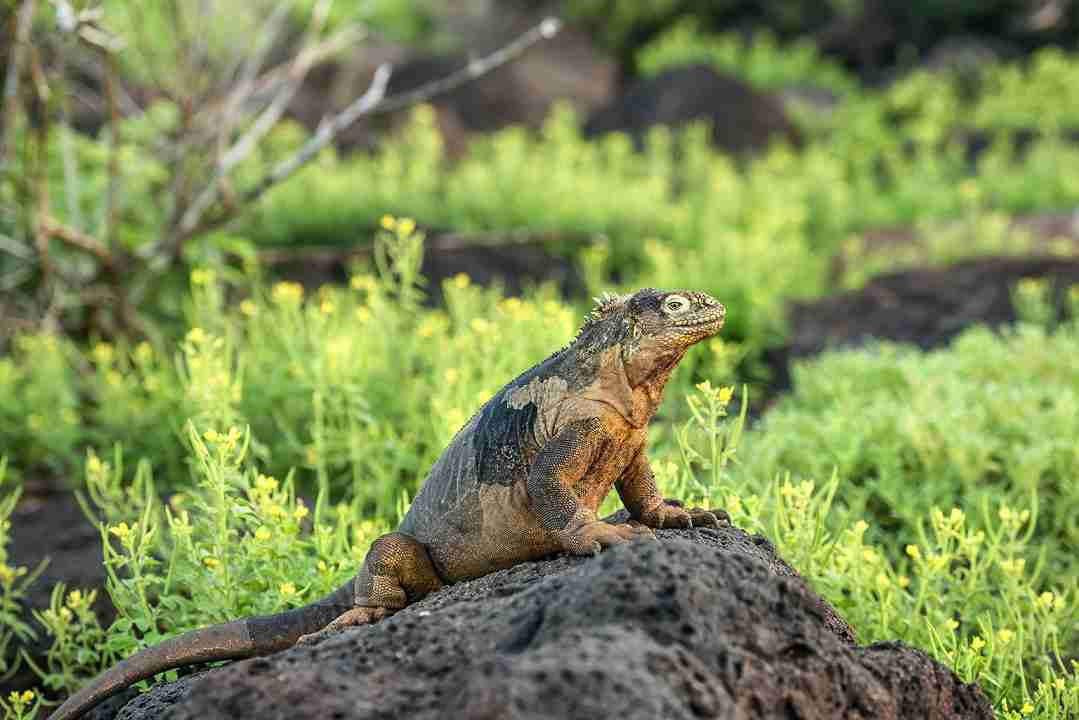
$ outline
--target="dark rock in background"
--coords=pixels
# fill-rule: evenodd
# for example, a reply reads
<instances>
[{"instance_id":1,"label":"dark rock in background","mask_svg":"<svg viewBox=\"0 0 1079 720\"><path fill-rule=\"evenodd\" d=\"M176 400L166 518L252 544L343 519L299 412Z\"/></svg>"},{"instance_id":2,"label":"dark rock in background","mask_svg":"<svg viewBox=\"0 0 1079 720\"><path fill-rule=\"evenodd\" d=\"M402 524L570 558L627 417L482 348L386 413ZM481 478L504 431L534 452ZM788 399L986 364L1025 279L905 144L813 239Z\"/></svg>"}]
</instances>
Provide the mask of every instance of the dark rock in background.
<instances>
[{"instance_id":1,"label":"dark rock in background","mask_svg":"<svg viewBox=\"0 0 1079 720\"><path fill-rule=\"evenodd\" d=\"M696 64L665 71L634 83L618 98L589 117L583 130L587 138L611 132L625 132L640 144L650 128L660 125L676 128L695 122L707 122L711 127L712 142L718 148L733 154L742 154L763 150L771 141L782 140L797 146L801 141L800 133L788 117L780 100L756 89L735 76L719 73L707 64Z\"/></svg>"},{"instance_id":2,"label":"dark rock in background","mask_svg":"<svg viewBox=\"0 0 1079 720\"><path fill-rule=\"evenodd\" d=\"M1016 283L1025 278L1045 279L1056 289L1059 297L1070 285L1079 284L1079 260L1048 257L989 257L960 262L944 268L922 268L890 273L874 278L860 289L837 294L816 301L792 303L788 312L791 334L786 345L769 352L766 359L773 372L773 390L790 387L790 362L816 354L827 348L858 346L873 338L909 343L927 349L944 345L965 329L979 323L994 327L1014 322L1017 318L1010 295Z\"/></svg>"},{"instance_id":3,"label":"dark rock in background","mask_svg":"<svg viewBox=\"0 0 1079 720\"><path fill-rule=\"evenodd\" d=\"M609 550L596 558L560 557L526 564L446 588L379 624L349 630L318 645L239 662L156 687L126 705L117 717L123 720L158 718L445 718L861 718L992 718L993 712L979 688L961 683L951 672L919 651L896 642L858 646L848 625L778 556L765 538L728 528L659 531L659 542L641 541Z\"/></svg>"},{"instance_id":4,"label":"dark rock in background","mask_svg":"<svg viewBox=\"0 0 1079 720\"><path fill-rule=\"evenodd\" d=\"M580 296L587 290L576 264L565 255L557 255L550 250L554 246L584 246L592 242L592 237L584 233L534 232L490 232L462 233L425 229L427 236L421 270L427 281L428 300L433 303L442 302L441 282L462 272L479 285L489 286L497 283L510 295L520 296L526 287L552 281L565 296ZM320 247L268 249L260 252L259 259L275 277L299 282L310 290L329 283L347 284L351 265L357 258L370 256L370 244L354 247ZM373 235L375 230L369 229L364 235Z\"/></svg>"},{"instance_id":5,"label":"dark rock in background","mask_svg":"<svg viewBox=\"0 0 1079 720\"><path fill-rule=\"evenodd\" d=\"M449 158L463 156L472 134L494 132L516 124L538 130L556 102L565 101L583 115L609 101L614 96L617 71L615 63L596 50L587 36L573 28L565 27L554 39L540 43L509 63L480 78L430 100ZM471 56L464 54L423 54L398 46L384 45L360 50L355 61L325 64L312 70L290 105L289 114L313 132L323 117L337 112L365 91L378 64L389 61L393 66L386 96L399 95L454 73L467 65ZM405 109L383 117L363 118L339 135L335 144L342 151L374 148L381 135L395 131L406 123L413 109ZM475 58L503 43L486 41L470 54ZM528 27L511 25L512 31L497 34L510 38Z\"/></svg>"}]
</instances>

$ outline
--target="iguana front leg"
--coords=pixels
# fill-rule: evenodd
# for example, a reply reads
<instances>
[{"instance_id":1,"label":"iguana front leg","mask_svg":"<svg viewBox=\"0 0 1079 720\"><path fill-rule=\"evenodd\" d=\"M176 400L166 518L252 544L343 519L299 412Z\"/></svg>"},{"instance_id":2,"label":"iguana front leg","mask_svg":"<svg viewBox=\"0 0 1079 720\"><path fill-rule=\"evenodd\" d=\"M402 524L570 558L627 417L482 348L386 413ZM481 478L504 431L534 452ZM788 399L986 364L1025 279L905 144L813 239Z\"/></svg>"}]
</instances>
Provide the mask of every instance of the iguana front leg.
<instances>
[{"instance_id":1,"label":"iguana front leg","mask_svg":"<svg viewBox=\"0 0 1079 720\"><path fill-rule=\"evenodd\" d=\"M616 486L623 503L634 519L651 528L717 527L730 524L730 519L726 512L719 510L710 511L700 508L685 508L680 501L666 500L660 495L645 450L644 443L619 480Z\"/></svg>"},{"instance_id":2,"label":"iguana front leg","mask_svg":"<svg viewBox=\"0 0 1079 720\"><path fill-rule=\"evenodd\" d=\"M551 532L565 551L579 555L598 554L603 548L625 543L636 537L652 534L647 528L626 524L615 525L598 520L595 511L582 504L572 489L589 469L603 440L599 420L582 420L568 424L558 435L547 442L534 458L527 481L527 489L532 508L543 528Z\"/></svg>"}]
</instances>

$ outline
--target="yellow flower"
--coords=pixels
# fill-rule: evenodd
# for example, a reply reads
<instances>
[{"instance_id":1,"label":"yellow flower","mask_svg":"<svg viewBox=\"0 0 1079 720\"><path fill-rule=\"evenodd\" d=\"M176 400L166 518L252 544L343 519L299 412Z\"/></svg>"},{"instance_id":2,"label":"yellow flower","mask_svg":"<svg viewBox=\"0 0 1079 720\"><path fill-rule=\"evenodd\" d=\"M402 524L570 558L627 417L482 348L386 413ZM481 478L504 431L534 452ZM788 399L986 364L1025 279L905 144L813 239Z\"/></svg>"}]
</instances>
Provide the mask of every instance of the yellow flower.
<instances>
[{"instance_id":1,"label":"yellow flower","mask_svg":"<svg viewBox=\"0 0 1079 720\"><path fill-rule=\"evenodd\" d=\"M70 609L66 607L62 607L59 611L59 615L62 620L66 623L70 623L74 617L74 615Z\"/></svg>"},{"instance_id":2,"label":"yellow flower","mask_svg":"<svg viewBox=\"0 0 1079 720\"><path fill-rule=\"evenodd\" d=\"M186 337L187 341L194 345L199 345L204 343L208 340L208 336L201 327L194 327L188 332Z\"/></svg>"},{"instance_id":3,"label":"yellow flower","mask_svg":"<svg viewBox=\"0 0 1079 720\"><path fill-rule=\"evenodd\" d=\"M437 329L437 325L433 315L429 315L422 320L415 330L418 337L425 338L432 337Z\"/></svg>"},{"instance_id":4,"label":"yellow flower","mask_svg":"<svg viewBox=\"0 0 1079 720\"><path fill-rule=\"evenodd\" d=\"M905 550L907 555L916 560L920 559L921 557L920 549L916 545L908 544Z\"/></svg>"},{"instance_id":5,"label":"yellow flower","mask_svg":"<svg viewBox=\"0 0 1079 720\"><path fill-rule=\"evenodd\" d=\"M280 304L293 305L297 305L302 301L304 293L303 286L295 282L283 281L275 284L272 289L271 294L274 301Z\"/></svg>"},{"instance_id":6,"label":"yellow flower","mask_svg":"<svg viewBox=\"0 0 1079 720\"><path fill-rule=\"evenodd\" d=\"M111 527L109 529L110 534L114 535L123 542L129 538L131 534L131 529L126 522L120 522L119 524Z\"/></svg>"},{"instance_id":7,"label":"yellow flower","mask_svg":"<svg viewBox=\"0 0 1079 720\"><path fill-rule=\"evenodd\" d=\"M160 389L161 385L159 378L157 376L149 375L143 379L143 388L149 393L155 393Z\"/></svg>"},{"instance_id":8,"label":"yellow flower","mask_svg":"<svg viewBox=\"0 0 1079 720\"><path fill-rule=\"evenodd\" d=\"M876 578L877 584L880 588L885 588L889 587L891 583L890 580L885 572L880 572Z\"/></svg>"},{"instance_id":9,"label":"yellow flower","mask_svg":"<svg viewBox=\"0 0 1079 720\"><path fill-rule=\"evenodd\" d=\"M459 290L467 288L471 283L470 277L465 273L458 273L451 280L453 287Z\"/></svg>"},{"instance_id":10,"label":"yellow flower","mask_svg":"<svg viewBox=\"0 0 1079 720\"><path fill-rule=\"evenodd\" d=\"M299 521L304 519L309 513L308 509L302 502L298 504L293 513L294 518Z\"/></svg>"},{"instance_id":11,"label":"yellow flower","mask_svg":"<svg viewBox=\"0 0 1079 720\"><path fill-rule=\"evenodd\" d=\"M77 589L70 592L67 597L66 604L70 609L75 609L83 605L84 597L81 591Z\"/></svg>"},{"instance_id":12,"label":"yellow flower","mask_svg":"<svg viewBox=\"0 0 1079 720\"><path fill-rule=\"evenodd\" d=\"M1065 683L1064 678L1058 677L1053 681L1053 687L1057 690L1062 692L1065 688Z\"/></svg>"},{"instance_id":13,"label":"yellow flower","mask_svg":"<svg viewBox=\"0 0 1079 720\"><path fill-rule=\"evenodd\" d=\"M869 527L867 522L863 520L858 520L853 527L853 532L858 535L862 535Z\"/></svg>"},{"instance_id":14,"label":"yellow flower","mask_svg":"<svg viewBox=\"0 0 1079 720\"><path fill-rule=\"evenodd\" d=\"M718 394L718 403L721 405L726 406L732 398L734 391L734 386L721 387Z\"/></svg>"},{"instance_id":15,"label":"yellow flower","mask_svg":"<svg viewBox=\"0 0 1079 720\"><path fill-rule=\"evenodd\" d=\"M27 690L23 691L19 698L23 704L27 705L33 701L35 697L34 690Z\"/></svg>"},{"instance_id":16,"label":"yellow flower","mask_svg":"<svg viewBox=\"0 0 1079 720\"><path fill-rule=\"evenodd\" d=\"M904 589L910 586L910 578L904 575L900 575L897 579L897 582L900 587Z\"/></svg>"},{"instance_id":17,"label":"yellow flower","mask_svg":"<svg viewBox=\"0 0 1079 720\"><path fill-rule=\"evenodd\" d=\"M945 625L947 629L951 632L953 632L959 628L959 622L953 618L946 621Z\"/></svg>"},{"instance_id":18,"label":"yellow flower","mask_svg":"<svg viewBox=\"0 0 1079 720\"><path fill-rule=\"evenodd\" d=\"M1014 637L1014 631L1005 628L998 631L997 636L999 641L1003 644L1007 644L1011 642Z\"/></svg>"},{"instance_id":19,"label":"yellow flower","mask_svg":"<svg viewBox=\"0 0 1079 720\"><path fill-rule=\"evenodd\" d=\"M320 306L320 310L323 315L331 315L335 311L336 307L332 300L326 299L321 302Z\"/></svg>"},{"instance_id":20,"label":"yellow flower","mask_svg":"<svg viewBox=\"0 0 1079 720\"><path fill-rule=\"evenodd\" d=\"M477 334L482 335L486 334L493 329L493 325L489 321L484 318L475 317L470 322L470 328Z\"/></svg>"},{"instance_id":21,"label":"yellow flower","mask_svg":"<svg viewBox=\"0 0 1079 720\"><path fill-rule=\"evenodd\" d=\"M88 473L94 475L98 475L105 471L105 465L96 455L91 453L87 460L86 468Z\"/></svg>"},{"instance_id":22,"label":"yellow flower","mask_svg":"<svg viewBox=\"0 0 1079 720\"><path fill-rule=\"evenodd\" d=\"M397 223L397 229L401 235L411 235L416 226L414 220L407 218L402 218Z\"/></svg>"},{"instance_id":23,"label":"yellow flower","mask_svg":"<svg viewBox=\"0 0 1079 720\"><path fill-rule=\"evenodd\" d=\"M152 347L147 341L142 341L135 348L134 354L136 361L142 364L149 363L153 358L154 352Z\"/></svg>"},{"instance_id":24,"label":"yellow flower","mask_svg":"<svg viewBox=\"0 0 1079 720\"><path fill-rule=\"evenodd\" d=\"M1021 709L1023 715L1030 715L1035 710L1034 705L1028 701L1024 703Z\"/></svg>"},{"instance_id":25,"label":"yellow flower","mask_svg":"<svg viewBox=\"0 0 1079 720\"><path fill-rule=\"evenodd\" d=\"M271 493L277 489L278 484L275 478L262 474L258 474L256 481L256 487L258 490L268 494Z\"/></svg>"},{"instance_id":26,"label":"yellow flower","mask_svg":"<svg viewBox=\"0 0 1079 720\"><path fill-rule=\"evenodd\" d=\"M118 372L114 370L110 370L106 372L105 378L107 383L108 384L113 387L119 387L122 383L122 375Z\"/></svg>"},{"instance_id":27,"label":"yellow flower","mask_svg":"<svg viewBox=\"0 0 1079 720\"><path fill-rule=\"evenodd\" d=\"M317 564L317 569L322 573L326 573L330 570L327 564L324 560L320 560Z\"/></svg>"},{"instance_id":28,"label":"yellow flower","mask_svg":"<svg viewBox=\"0 0 1079 720\"><path fill-rule=\"evenodd\" d=\"M240 312L247 317L252 317L257 316L258 308L255 302L250 299L244 299L239 306Z\"/></svg>"},{"instance_id":29,"label":"yellow flower","mask_svg":"<svg viewBox=\"0 0 1079 720\"><path fill-rule=\"evenodd\" d=\"M1013 577L1017 577L1023 573L1025 566L1025 559L1021 558L1016 558L1009 560L1003 560L999 562L1002 570L1005 574Z\"/></svg>"},{"instance_id":30,"label":"yellow flower","mask_svg":"<svg viewBox=\"0 0 1079 720\"><path fill-rule=\"evenodd\" d=\"M869 549L865 549L862 554L863 560L867 563L872 565L878 563L879 557L873 550Z\"/></svg>"},{"instance_id":31,"label":"yellow flower","mask_svg":"<svg viewBox=\"0 0 1079 720\"><path fill-rule=\"evenodd\" d=\"M279 589L282 596L289 597L295 595L297 591L295 585L289 582L281 584Z\"/></svg>"},{"instance_id":32,"label":"yellow flower","mask_svg":"<svg viewBox=\"0 0 1079 720\"><path fill-rule=\"evenodd\" d=\"M214 280L215 275L213 271L205 268L199 268L192 270L190 276L190 281L193 286L203 286L211 284Z\"/></svg>"},{"instance_id":33,"label":"yellow flower","mask_svg":"<svg viewBox=\"0 0 1079 720\"><path fill-rule=\"evenodd\" d=\"M204 439L210 442L214 442L215 443L220 442L225 438L222 435L214 430L208 430L203 433Z\"/></svg>"},{"instance_id":34,"label":"yellow flower","mask_svg":"<svg viewBox=\"0 0 1079 720\"><path fill-rule=\"evenodd\" d=\"M1040 608L1049 609L1053 606L1054 600L1054 592L1045 591L1037 599L1036 603Z\"/></svg>"},{"instance_id":35,"label":"yellow flower","mask_svg":"<svg viewBox=\"0 0 1079 720\"><path fill-rule=\"evenodd\" d=\"M357 321L362 324L365 323L371 319L371 314L370 309L366 306L361 305L355 309L354 314Z\"/></svg>"},{"instance_id":36,"label":"yellow flower","mask_svg":"<svg viewBox=\"0 0 1079 720\"><path fill-rule=\"evenodd\" d=\"M352 277L350 280L350 287L355 290L373 291L377 287L377 283L374 277L369 274L361 274Z\"/></svg>"},{"instance_id":37,"label":"yellow flower","mask_svg":"<svg viewBox=\"0 0 1079 720\"><path fill-rule=\"evenodd\" d=\"M265 527L260 527L255 534L256 539L261 542L265 542L269 540L272 536L271 531Z\"/></svg>"},{"instance_id":38,"label":"yellow flower","mask_svg":"<svg viewBox=\"0 0 1079 720\"><path fill-rule=\"evenodd\" d=\"M110 364L114 356L114 349L109 343L103 342L99 342L94 347L92 351L92 356L99 364L104 365Z\"/></svg>"},{"instance_id":39,"label":"yellow flower","mask_svg":"<svg viewBox=\"0 0 1079 720\"><path fill-rule=\"evenodd\" d=\"M214 570L220 567L220 561L213 557L207 557L203 559L203 563L208 569Z\"/></svg>"},{"instance_id":40,"label":"yellow flower","mask_svg":"<svg viewBox=\"0 0 1079 720\"><path fill-rule=\"evenodd\" d=\"M1040 294L1045 289L1046 285L1045 281L1041 279L1032 277L1021 278L1017 284L1019 294L1030 295Z\"/></svg>"},{"instance_id":41,"label":"yellow flower","mask_svg":"<svg viewBox=\"0 0 1079 720\"><path fill-rule=\"evenodd\" d=\"M450 367L446 369L444 373L444 378L447 384L452 385L458 381L460 374L457 368Z\"/></svg>"},{"instance_id":42,"label":"yellow flower","mask_svg":"<svg viewBox=\"0 0 1079 720\"><path fill-rule=\"evenodd\" d=\"M316 465L318 461L318 455L317 448L313 445L308 445L306 448L306 460L308 465Z\"/></svg>"},{"instance_id":43,"label":"yellow flower","mask_svg":"<svg viewBox=\"0 0 1079 720\"><path fill-rule=\"evenodd\" d=\"M382 216L380 223L382 228L391 231L395 229L397 222L392 215L387 214Z\"/></svg>"},{"instance_id":44,"label":"yellow flower","mask_svg":"<svg viewBox=\"0 0 1079 720\"><path fill-rule=\"evenodd\" d=\"M986 644L984 639L979 636L974 636L971 641L971 648L975 653L980 652L980 650L984 648Z\"/></svg>"}]
</instances>

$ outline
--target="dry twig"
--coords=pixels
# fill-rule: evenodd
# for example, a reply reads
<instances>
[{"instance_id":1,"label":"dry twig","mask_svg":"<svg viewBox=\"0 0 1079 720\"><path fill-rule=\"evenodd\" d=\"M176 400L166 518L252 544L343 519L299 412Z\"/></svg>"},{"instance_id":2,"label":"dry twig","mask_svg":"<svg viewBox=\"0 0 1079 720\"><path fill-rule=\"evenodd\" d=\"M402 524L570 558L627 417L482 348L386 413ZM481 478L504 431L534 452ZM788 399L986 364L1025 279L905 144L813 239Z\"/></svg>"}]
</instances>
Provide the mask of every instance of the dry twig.
<instances>
[{"instance_id":1,"label":"dry twig","mask_svg":"<svg viewBox=\"0 0 1079 720\"><path fill-rule=\"evenodd\" d=\"M14 42L8 63L4 87L3 110L3 123L0 129L0 170L5 167L7 160L7 151L15 128L18 103L18 89L19 79L29 46L29 38L35 7L35 0L24 0L18 14Z\"/></svg>"}]
</instances>

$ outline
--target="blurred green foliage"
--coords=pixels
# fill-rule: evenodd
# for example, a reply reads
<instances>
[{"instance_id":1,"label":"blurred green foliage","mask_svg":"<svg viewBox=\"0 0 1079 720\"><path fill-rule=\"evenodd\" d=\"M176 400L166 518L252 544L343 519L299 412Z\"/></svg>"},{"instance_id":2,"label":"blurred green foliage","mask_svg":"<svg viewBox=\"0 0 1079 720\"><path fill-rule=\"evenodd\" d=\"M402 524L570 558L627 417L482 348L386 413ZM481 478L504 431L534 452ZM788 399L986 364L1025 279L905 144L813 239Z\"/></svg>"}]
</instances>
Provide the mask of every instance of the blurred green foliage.
<instances>
[{"instance_id":1,"label":"blurred green foliage","mask_svg":"<svg viewBox=\"0 0 1079 720\"><path fill-rule=\"evenodd\" d=\"M735 75L756 87L764 89L779 89L798 85L824 88L843 94L852 93L859 89L858 81L838 63L822 57L815 43L805 38L782 43L769 31L762 29L749 38L733 34L712 35L701 31L697 22L685 20L671 27L638 51L637 68L642 74L651 75L671 67L704 62Z\"/></svg>"}]
</instances>

